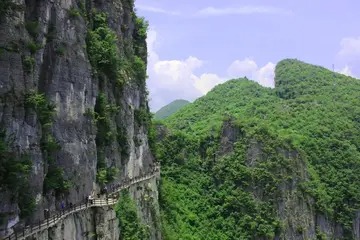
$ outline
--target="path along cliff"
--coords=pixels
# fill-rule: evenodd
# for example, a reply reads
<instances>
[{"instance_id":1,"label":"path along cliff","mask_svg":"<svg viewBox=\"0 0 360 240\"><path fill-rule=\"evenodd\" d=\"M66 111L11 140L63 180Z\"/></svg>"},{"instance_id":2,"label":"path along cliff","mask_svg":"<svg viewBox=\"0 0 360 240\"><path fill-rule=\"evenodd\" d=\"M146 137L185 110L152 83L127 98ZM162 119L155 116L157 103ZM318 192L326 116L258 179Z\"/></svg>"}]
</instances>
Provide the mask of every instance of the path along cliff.
<instances>
[{"instance_id":1,"label":"path along cliff","mask_svg":"<svg viewBox=\"0 0 360 240\"><path fill-rule=\"evenodd\" d=\"M70 206L66 209L64 209L49 216L45 216L45 219L37 224L33 224L22 228L5 237L4 240L10 240L14 239L18 240L22 239L26 239L30 237L35 237L38 239L53 239L57 237L61 239L72 239L91 238L96 235L105 236L111 239L119 239L119 231L117 227L118 220L112 210L114 205L123 200L119 196L120 191L127 189L147 181L150 186L149 181L160 177L160 167L158 166L147 175L136 177L133 179L116 184L113 184L109 192L103 195L103 198L91 199L87 199L82 203ZM94 221L94 228L88 229L82 232L72 231L60 231L60 236L53 236L54 232L58 234L58 231L52 231L49 229L55 229L59 226L63 226L66 219L70 216L75 215L82 211L87 211L92 208L98 208L102 213L105 207L106 215L103 214ZM102 228L105 222L111 221L109 232ZM149 198L158 198L158 196L146 196ZM107 219L109 215L112 219ZM158 208L153 210L158 211ZM60 227L64 230L66 228Z\"/></svg>"}]
</instances>

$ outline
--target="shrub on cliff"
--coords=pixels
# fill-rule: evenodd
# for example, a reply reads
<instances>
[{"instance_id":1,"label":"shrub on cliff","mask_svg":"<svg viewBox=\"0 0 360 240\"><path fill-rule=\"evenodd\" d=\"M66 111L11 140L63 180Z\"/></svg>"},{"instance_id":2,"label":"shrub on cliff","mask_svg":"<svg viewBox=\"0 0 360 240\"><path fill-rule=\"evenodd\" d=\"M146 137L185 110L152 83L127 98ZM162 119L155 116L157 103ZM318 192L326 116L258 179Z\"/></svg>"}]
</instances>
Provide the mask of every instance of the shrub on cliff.
<instances>
[{"instance_id":1,"label":"shrub on cliff","mask_svg":"<svg viewBox=\"0 0 360 240\"><path fill-rule=\"evenodd\" d=\"M134 240L138 240L149 239L149 229L139 221L141 220L138 217L136 208L135 204L127 191L123 191L120 196L120 200L116 207L116 214L119 221L120 235L120 239Z\"/></svg>"}]
</instances>

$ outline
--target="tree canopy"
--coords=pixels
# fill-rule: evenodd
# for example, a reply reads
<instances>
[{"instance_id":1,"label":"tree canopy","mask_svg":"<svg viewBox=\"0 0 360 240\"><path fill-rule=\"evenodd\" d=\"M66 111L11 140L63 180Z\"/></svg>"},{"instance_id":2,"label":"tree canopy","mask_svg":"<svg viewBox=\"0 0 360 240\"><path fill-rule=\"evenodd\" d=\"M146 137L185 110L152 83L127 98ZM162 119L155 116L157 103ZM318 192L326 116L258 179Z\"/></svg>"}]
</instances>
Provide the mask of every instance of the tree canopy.
<instances>
[{"instance_id":1,"label":"tree canopy","mask_svg":"<svg viewBox=\"0 0 360 240\"><path fill-rule=\"evenodd\" d=\"M161 136L155 153L162 164L162 179L160 199L165 239L201 239L246 239L258 237L269 239L281 234L287 226L279 217L275 203L281 200L282 187L291 181L295 183L296 190L300 195L314 199L314 209L342 226L346 239L352 239L352 223L356 210L360 210L360 81L356 79L332 72L324 68L304 63L297 60L287 59L277 63L274 89L266 88L248 79L234 79L217 86L205 96L186 106L167 118L162 122L168 129L166 136ZM223 153L223 128L227 121L238 134L232 152ZM256 148L260 149L255 163L250 161ZM298 225L300 235L304 226Z\"/></svg>"}]
</instances>

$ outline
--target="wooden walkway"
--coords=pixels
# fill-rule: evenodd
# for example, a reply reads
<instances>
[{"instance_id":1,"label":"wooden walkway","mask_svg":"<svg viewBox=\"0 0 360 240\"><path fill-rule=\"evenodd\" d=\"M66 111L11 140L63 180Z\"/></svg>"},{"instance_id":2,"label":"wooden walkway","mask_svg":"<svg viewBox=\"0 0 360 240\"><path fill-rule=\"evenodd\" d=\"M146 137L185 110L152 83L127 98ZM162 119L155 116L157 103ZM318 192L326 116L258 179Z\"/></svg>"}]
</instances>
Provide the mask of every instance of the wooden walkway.
<instances>
[{"instance_id":1,"label":"wooden walkway","mask_svg":"<svg viewBox=\"0 0 360 240\"><path fill-rule=\"evenodd\" d=\"M141 177L137 177L121 184L113 185L114 187L110 189L112 191L108 193L109 198L103 199L93 199L91 204L89 200L84 203L75 205L63 211L57 213L51 217L46 219L38 224L34 225L27 226L20 231L16 231L10 235L0 239L9 240L21 240L52 227L58 223L62 219L63 219L69 215L93 207L101 207L114 205L118 202L119 198L112 197L114 194L135 184L152 178L161 173L159 167L155 167L151 173Z\"/></svg>"}]
</instances>

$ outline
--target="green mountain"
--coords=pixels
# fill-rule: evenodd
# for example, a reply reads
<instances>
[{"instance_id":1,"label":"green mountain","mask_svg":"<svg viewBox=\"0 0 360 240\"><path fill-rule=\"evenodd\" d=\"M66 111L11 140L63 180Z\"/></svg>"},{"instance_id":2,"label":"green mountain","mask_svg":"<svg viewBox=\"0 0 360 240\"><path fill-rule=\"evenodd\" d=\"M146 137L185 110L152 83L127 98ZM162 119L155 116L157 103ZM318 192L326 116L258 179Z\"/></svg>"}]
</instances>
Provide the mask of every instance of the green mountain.
<instances>
[{"instance_id":1,"label":"green mountain","mask_svg":"<svg viewBox=\"0 0 360 240\"><path fill-rule=\"evenodd\" d=\"M164 119L166 118L191 102L187 101L188 100L176 100L172 102L163 107L155 113L154 118L155 119L157 120Z\"/></svg>"},{"instance_id":2,"label":"green mountain","mask_svg":"<svg viewBox=\"0 0 360 240\"><path fill-rule=\"evenodd\" d=\"M287 59L279 62L276 68L275 89L265 88L254 82L244 79L236 79L217 86L205 96L186 106L157 125L157 140L156 154L162 165L162 176L160 194L163 234L166 239L358 239L360 235L360 148L360 81L331 71L296 60Z\"/></svg>"}]
</instances>

